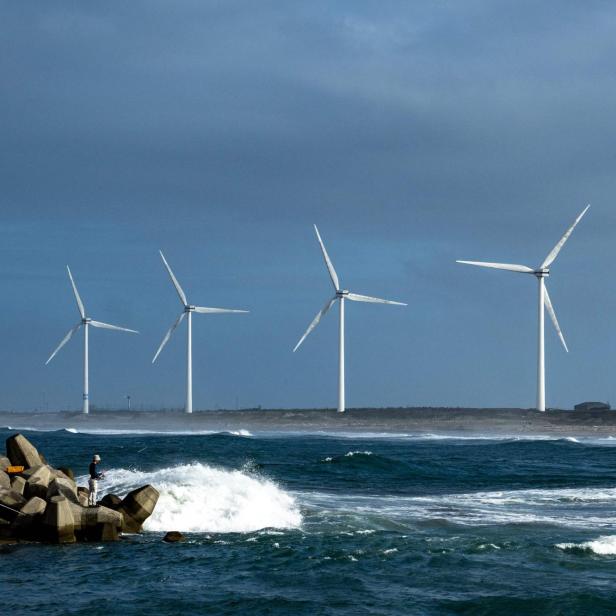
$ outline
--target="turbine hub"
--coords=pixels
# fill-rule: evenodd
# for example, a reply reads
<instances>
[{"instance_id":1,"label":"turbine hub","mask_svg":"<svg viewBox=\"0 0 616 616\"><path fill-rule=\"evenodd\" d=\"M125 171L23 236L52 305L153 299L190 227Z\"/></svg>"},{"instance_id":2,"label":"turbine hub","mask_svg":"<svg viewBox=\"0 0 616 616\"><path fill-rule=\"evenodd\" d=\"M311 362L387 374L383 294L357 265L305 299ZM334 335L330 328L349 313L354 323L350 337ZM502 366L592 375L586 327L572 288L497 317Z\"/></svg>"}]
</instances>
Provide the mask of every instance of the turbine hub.
<instances>
[{"instance_id":1,"label":"turbine hub","mask_svg":"<svg viewBox=\"0 0 616 616\"><path fill-rule=\"evenodd\" d=\"M339 297L343 297L349 294L349 291L347 290L339 290L336 292L336 296Z\"/></svg>"},{"instance_id":2,"label":"turbine hub","mask_svg":"<svg viewBox=\"0 0 616 616\"><path fill-rule=\"evenodd\" d=\"M87 317L86 317L82 319L82 324L89 324L92 320L91 318Z\"/></svg>"},{"instance_id":3,"label":"turbine hub","mask_svg":"<svg viewBox=\"0 0 616 616\"><path fill-rule=\"evenodd\" d=\"M196 307L192 305L186 305L185 308L185 312L194 312Z\"/></svg>"},{"instance_id":4,"label":"turbine hub","mask_svg":"<svg viewBox=\"0 0 616 616\"><path fill-rule=\"evenodd\" d=\"M545 278L549 277L551 271L547 268L543 268L535 271L534 274L538 279L541 278Z\"/></svg>"}]
</instances>

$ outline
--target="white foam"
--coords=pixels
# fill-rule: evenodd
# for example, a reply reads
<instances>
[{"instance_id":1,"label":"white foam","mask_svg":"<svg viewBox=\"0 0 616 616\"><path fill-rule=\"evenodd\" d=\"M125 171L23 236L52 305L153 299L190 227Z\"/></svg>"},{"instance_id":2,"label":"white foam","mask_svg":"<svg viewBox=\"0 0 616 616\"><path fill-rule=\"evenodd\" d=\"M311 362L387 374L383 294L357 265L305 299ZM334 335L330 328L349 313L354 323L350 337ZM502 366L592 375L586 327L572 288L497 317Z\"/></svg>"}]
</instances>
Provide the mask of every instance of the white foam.
<instances>
[{"instance_id":1,"label":"white foam","mask_svg":"<svg viewBox=\"0 0 616 616\"><path fill-rule=\"evenodd\" d=\"M101 494L114 493L123 496L129 491L145 484L152 484L161 494L154 512L144 525L144 530L157 531L177 530L184 532L251 532L265 528L276 528L281 529L298 528L303 520L295 498L271 481L239 470L229 470L198 463L193 463L147 472L124 469L116 469L106 472L105 480L100 483ZM88 478L81 477L82 482Z\"/></svg>"},{"instance_id":2,"label":"white foam","mask_svg":"<svg viewBox=\"0 0 616 616\"><path fill-rule=\"evenodd\" d=\"M253 435L251 432L245 429L241 429L234 431L230 431L226 434L229 434L235 436L252 437Z\"/></svg>"},{"instance_id":3,"label":"white foam","mask_svg":"<svg viewBox=\"0 0 616 616\"><path fill-rule=\"evenodd\" d=\"M580 528L586 528L590 525L611 530L616 528L613 513L616 502L616 488L569 488L565 489L541 489L441 494L422 496L408 496L344 494L333 494L321 492L302 492L297 494L307 506L326 511L337 510L361 516L364 520L371 515L401 522L412 520L444 519L456 524L476 526L483 525L521 523L538 523ZM380 524L375 517L375 524Z\"/></svg>"},{"instance_id":4,"label":"white foam","mask_svg":"<svg viewBox=\"0 0 616 616\"><path fill-rule=\"evenodd\" d=\"M584 542L578 544L574 543L561 543L556 545L556 547L564 550L571 549L578 549L587 550L599 555L616 555L616 535L609 535L605 536L601 536L595 540Z\"/></svg>"}]
</instances>

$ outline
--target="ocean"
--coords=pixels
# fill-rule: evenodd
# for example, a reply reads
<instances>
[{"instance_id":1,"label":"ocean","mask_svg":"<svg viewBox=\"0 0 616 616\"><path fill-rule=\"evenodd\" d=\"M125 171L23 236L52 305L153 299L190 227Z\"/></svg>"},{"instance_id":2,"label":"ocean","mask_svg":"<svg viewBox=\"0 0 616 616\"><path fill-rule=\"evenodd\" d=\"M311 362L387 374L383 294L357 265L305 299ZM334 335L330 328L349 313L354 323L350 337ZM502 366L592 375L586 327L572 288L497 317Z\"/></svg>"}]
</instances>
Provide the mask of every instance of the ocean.
<instances>
[{"instance_id":1,"label":"ocean","mask_svg":"<svg viewBox=\"0 0 616 616\"><path fill-rule=\"evenodd\" d=\"M21 430L54 465L70 465L83 486L91 454L99 452L106 475L100 490L121 494L149 482L162 493L156 509L141 535L129 535L117 543L64 545L0 545L0 587L3 614L120 614L124 616L152 614L348 615L515 614L615 614L616 606L616 439L476 438L400 435L225 433L205 434L83 433L70 429L50 432ZM179 530L186 535L185 543L165 544L161 538L169 530ZM15 430L3 429L0 436L7 438Z\"/></svg>"}]
</instances>

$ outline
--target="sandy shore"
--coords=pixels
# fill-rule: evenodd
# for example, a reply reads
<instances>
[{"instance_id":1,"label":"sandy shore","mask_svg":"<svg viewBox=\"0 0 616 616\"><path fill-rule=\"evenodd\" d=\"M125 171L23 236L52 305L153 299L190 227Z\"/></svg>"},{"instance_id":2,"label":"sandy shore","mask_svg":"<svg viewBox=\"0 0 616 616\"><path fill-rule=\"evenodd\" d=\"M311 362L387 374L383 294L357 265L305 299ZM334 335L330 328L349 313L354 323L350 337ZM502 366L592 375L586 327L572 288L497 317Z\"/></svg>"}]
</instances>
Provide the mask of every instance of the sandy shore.
<instances>
[{"instance_id":1,"label":"sandy shore","mask_svg":"<svg viewBox=\"0 0 616 616\"><path fill-rule=\"evenodd\" d=\"M251 410L201 411L189 415L179 412L146 412L100 411L85 415L75 412L0 412L0 425L14 429L54 430L71 428L80 431L109 431L116 430L166 432L185 431L232 431L247 430L251 432L368 433L464 435L559 436L616 436L616 411L590 412L576 412L560 410L551 410L545 413L524 409L403 408L388 409L352 409L341 415L333 410Z\"/></svg>"}]
</instances>

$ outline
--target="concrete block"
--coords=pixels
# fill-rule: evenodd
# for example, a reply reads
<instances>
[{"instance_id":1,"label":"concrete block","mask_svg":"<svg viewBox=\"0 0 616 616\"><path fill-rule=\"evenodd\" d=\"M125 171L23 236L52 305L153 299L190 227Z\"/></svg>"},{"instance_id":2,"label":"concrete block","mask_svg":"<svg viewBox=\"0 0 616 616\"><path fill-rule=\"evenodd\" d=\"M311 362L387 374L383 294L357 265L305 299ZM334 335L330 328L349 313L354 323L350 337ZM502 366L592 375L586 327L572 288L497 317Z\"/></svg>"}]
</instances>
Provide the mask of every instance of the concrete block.
<instances>
[{"instance_id":1,"label":"concrete block","mask_svg":"<svg viewBox=\"0 0 616 616\"><path fill-rule=\"evenodd\" d=\"M57 495L51 497L47 504L43 520L43 528L46 540L55 543L74 543L76 539L74 531L74 520L69 501L63 496Z\"/></svg>"},{"instance_id":2,"label":"concrete block","mask_svg":"<svg viewBox=\"0 0 616 616\"><path fill-rule=\"evenodd\" d=\"M44 464L42 457L34 446L20 433L10 437L6 441L6 447L7 455L12 465L21 465L28 468Z\"/></svg>"}]
</instances>

